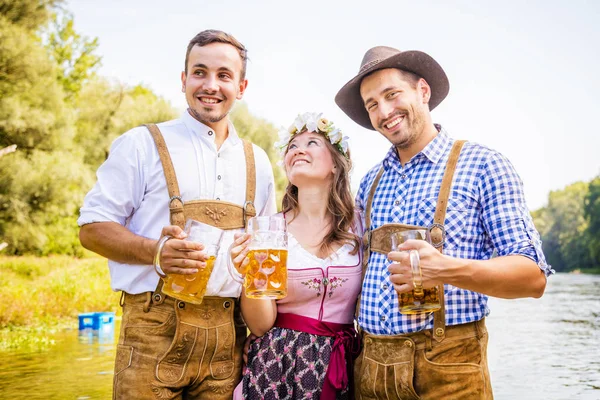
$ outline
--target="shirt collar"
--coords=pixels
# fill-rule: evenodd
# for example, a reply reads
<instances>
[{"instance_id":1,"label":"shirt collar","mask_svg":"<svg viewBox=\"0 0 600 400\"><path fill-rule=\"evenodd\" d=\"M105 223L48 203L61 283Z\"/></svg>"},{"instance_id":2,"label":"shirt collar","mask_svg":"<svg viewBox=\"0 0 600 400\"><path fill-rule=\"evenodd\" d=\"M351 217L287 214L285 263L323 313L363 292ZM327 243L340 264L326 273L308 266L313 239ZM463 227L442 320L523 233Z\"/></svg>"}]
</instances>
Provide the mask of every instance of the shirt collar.
<instances>
[{"instance_id":1,"label":"shirt collar","mask_svg":"<svg viewBox=\"0 0 600 400\"><path fill-rule=\"evenodd\" d=\"M215 138L213 129L197 120L191 115L187 109L182 113L181 118L188 129L189 129L196 134L202 139L213 143ZM236 131L234 126L230 120L228 123L228 136L226 140L227 141L231 142L231 145L235 145L239 143L241 139L239 137Z\"/></svg>"},{"instance_id":2,"label":"shirt collar","mask_svg":"<svg viewBox=\"0 0 600 400\"><path fill-rule=\"evenodd\" d=\"M439 124L435 124L438 131L438 134L431 142L430 141L420 153L424 155L428 159L436 165L444 155L446 150L450 144L450 139L447 133L443 127Z\"/></svg>"},{"instance_id":3,"label":"shirt collar","mask_svg":"<svg viewBox=\"0 0 600 400\"><path fill-rule=\"evenodd\" d=\"M425 147L422 151L416 154L413 158L424 157L436 165L440 161L450 143L450 139L445 129L440 124L435 124L439 134L430 142ZM384 158L383 163L384 167L388 167L395 164L399 165L400 161L394 146L392 146L389 150Z\"/></svg>"}]
</instances>

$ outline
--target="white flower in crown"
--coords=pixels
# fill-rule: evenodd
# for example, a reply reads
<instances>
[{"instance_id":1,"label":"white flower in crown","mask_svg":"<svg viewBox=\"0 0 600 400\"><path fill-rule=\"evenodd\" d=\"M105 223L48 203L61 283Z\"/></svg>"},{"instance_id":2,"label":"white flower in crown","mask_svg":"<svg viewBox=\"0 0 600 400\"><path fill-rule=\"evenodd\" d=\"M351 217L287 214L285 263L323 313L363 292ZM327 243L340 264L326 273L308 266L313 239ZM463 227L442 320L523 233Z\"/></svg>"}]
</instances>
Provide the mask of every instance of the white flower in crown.
<instances>
[{"instance_id":1,"label":"white flower in crown","mask_svg":"<svg viewBox=\"0 0 600 400\"><path fill-rule=\"evenodd\" d=\"M343 153L347 154L349 147L349 143L348 145L349 138L348 136L344 136L340 144L341 148L342 146Z\"/></svg>"},{"instance_id":2,"label":"white flower in crown","mask_svg":"<svg viewBox=\"0 0 600 400\"><path fill-rule=\"evenodd\" d=\"M342 132L338 129L337 128L330 132L328 136L330 141L332 144L336 144L340 142L343 139Z\"/></svg>"},{"instance_id":3,"label":"white flower in crown","mask_svg":"<svg viewBox=\"0 0 600 400\"><path fill-rule=\"evenodd\" d=\"M348 137L343 135L339 129L334 127L333 123L325 118L322 118L322 113L307 113L309 112L298 115L291 126L287 129L283 128L278 131L279 141L275 143L275 147L280 150L281 156L283 159L289 143L297 133L305 131L323 134L344 156L348 158Z\"/></svg>"},{"instance_id":4,"label":"white flower in crown","mask_svg":"<svg viewBox=\"0 0 600 400\"><path fill-rule=\"evenodd\" d=\"M286 148L288 144L291 139L292 135L288 130L281 128L278 132L279 139L274 145L277 149Z\"/></svg>"}]
</instances>

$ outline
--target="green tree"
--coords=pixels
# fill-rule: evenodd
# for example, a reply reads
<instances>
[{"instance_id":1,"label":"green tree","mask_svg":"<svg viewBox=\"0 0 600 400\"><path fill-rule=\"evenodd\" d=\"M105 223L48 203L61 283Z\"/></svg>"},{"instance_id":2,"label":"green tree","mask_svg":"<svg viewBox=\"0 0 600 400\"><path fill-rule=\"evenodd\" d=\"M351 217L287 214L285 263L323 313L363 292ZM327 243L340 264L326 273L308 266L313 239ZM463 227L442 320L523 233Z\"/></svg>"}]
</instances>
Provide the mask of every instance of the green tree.
<instances>
[{"instance_id":1,"label":"green tree","mask_svg":"<svg viewBox=\"0 0 600 400\"><path fill-rule=\"evenodd\" d=\"M78 116L76 123L76 133L75 141L84 153L84 162L94 170L106 159L112 141L127 130L145 123L156 123L176 118L177 113L169 103L142 85L127 87L117 82L113 82L101 77L96 77L83 86L81 94L75 103Z\"/></svg>"},{"instance_id":2,"label":"green tree","mask_svg":"<svg viewBox=\"0 0 600 400\"><path fill-rule=\"evenodd\" d=\"M587 196L585 197L584 206L584 215L588 222L588 225L586 233L588 240L591 259L594 267L600 267L600 174L590 182Z\"/></svg>"},{"instance_id":3,"label":"green tree","mask_svg":"<svg viewBox=\"0 0 600 400\"><path fill-rule=\"evenodd\" d=\"M12 145L0 149L0 158L15 151L16 149L16 145ZM0 251L1 251L7 247L9 245L5 242L0 242Z\"/></svg>"},{"instance_id":4,"label":"green tree","mask_svg":"<svg viewBox=\"0 0 600 400\"><path fill-rule=\"evenodd\" d=\"M76 216L83 199L84 193L81 188L90 186L94 177L90 169L82 167L81 156L71 151L49 151L34 150L29 153L19 152L13 156L0 158L0 171L6 171L10 173L0 175L0 234L9 244L7 252L14 254L34 253L40 255L55 253L79 254L81 250L77 238Z\"/></svg>"},{"instance_id":5,"label":"green tree","mask_svg":"<svg viewBox=\"0 0 600 400\"><path fill-rule=\"evenodd\" d=\"M544 252L548 261L556 271L568 271L580 268L585 268L591 265L589 250L588 238L585 233L587 225L584 215L584 200L588 191L588 184L581 182L576 182L562 190L552 191L549 195L548 205L542 209L533 213L535 223L542 236Z\"/></svg>"},{"instance_id":6,"label":"green tree","mask_svg":"<svg viewBox=\"0 0 600 400\"><path fill-rule=\"evenodd\" d=\"M0 85L0 147L16 143L21 150L29 151L34 148L45 149L61 148L69 147L73 134L70 124L72 115L65 106L62 88L55 78L56 72L56 65L48 59L46 51L40 44L39 37L34 29L34 24L45 24L50 16L50 9L43 9L57 2L50 1L12 1L0 0Z\"/></svg>"},{"instance_id":7,"label":"green tree","mask_svg":"<svg viewBox=\"0 0 600 400\"><path fill-rule=\"evenodd\" d=\"M31 31L36 31L50 20L54 9L64 1L61 0L0 0L0 16L13 24L20 26L25 29Z\"/></svg>"},{"instance_id":8,"label":"green tree","mask_svg":"<svg viewBox=\"0 0 600 400\"><path fill-rule=\"evenodd\" d=\"M277 128L272 124L264 120L251 115L245 103L238 103L231 114L231 119L235 126L240 137L246 138L258 146L265 150L272 164L274 174L276 191L276 197L278 209L281 207L281 202L287 182L285 174L282 168L276 164L280 159L279 153L275 150L274 145L278 138L277 133Z\"/></svg>"},{"instance_id":9,"label":"green tree","mask_svg":"<svg viewBox=\"0 0 600 400\"><path fill-rule=\"evenodd\" d=\"M79 185L85 184L91 177L90 171L83 167L81 152L73 148L74 126L74 111L65 103L65 94L61 83L57 81L58 67L42 44L41 35L54 14L59 1L27 0L12 1L0 0L0 126L0 146L16 144L21 150L13 156L0 158L0 234L9 244L7 252L14 254L29 252L44 254L51 252L73 252L76 230L74 216L82 197Z\"/></svg>"},{"instance_id":10,"label":"green tree","mask_svg":"<svg viewBox=\"0 0 600 400\"><path fill-rule=\"evenodd\" d=\"M76 32L74 28L74 18L69 12L65 11L59 14L55 14L49 29L44 35L47 39L45 45L50 57L58 65L56 79L62 86L64 91L67 95L66 99L73 99L77 97L84 83L94 76L96 71L100 64L101 57L93 53L98 49L98 38L89 39Z\"/></svg>"}]
</instances>

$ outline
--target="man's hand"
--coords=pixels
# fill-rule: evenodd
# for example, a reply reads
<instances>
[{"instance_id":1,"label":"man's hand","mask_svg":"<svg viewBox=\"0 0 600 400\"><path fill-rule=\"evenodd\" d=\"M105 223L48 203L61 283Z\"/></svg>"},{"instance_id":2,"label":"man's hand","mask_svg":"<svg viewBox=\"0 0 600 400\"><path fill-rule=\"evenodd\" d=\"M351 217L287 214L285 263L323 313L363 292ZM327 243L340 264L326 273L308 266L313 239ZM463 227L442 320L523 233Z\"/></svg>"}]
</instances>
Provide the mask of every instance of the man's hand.
<instances>
[{"instance_id":1,"label":"man's hand","mask_svg":"<svg viewBox=\"0 0 600 400\"><path fill-rule=\"evenodd\" d=\"M447 256L443 255L429 243L423 240L408 240L399 246L397 251L388 252L388 259L393 262L387 267L390 274L390 280L398 293L408 292L414 289L409 250L414 250L418 252L420 261L423 289L431 288L443 283L440 278L440 271L447 262Z\"/></svg>"},{"instance_id":2,"label":"man's hand","mask_svg":"<svg viewBox=\"0 0 600 400\"><path fill-rule=\"evenodd\" d=\"M160 256L160 266L164 273L169 274L193 274L206 267L206 261L209 257L204 251L204 245L198 242L186 241L187 234L178 226L171 225L163 228L160 236L170 236L173 238L166 241L162 249Z\"/></svg>"}]
</instances>

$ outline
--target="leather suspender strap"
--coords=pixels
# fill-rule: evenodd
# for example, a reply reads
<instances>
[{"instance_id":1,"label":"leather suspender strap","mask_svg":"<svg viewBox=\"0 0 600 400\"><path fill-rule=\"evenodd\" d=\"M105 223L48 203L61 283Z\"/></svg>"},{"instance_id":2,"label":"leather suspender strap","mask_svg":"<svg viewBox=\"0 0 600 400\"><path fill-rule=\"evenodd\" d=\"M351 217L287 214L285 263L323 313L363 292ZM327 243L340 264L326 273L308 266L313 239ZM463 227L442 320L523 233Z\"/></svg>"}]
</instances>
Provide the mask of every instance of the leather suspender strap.
<instances>
[{"instance_id":1,"label":"leather suspender strap","mask_svg":"<svg viewBox=\"0 0 600 400\"><path fill-rule=\"evenodd\" d=\"M246 167L246 200L244 204L244 224L247 228L248 219L246 215L251 214L252 216L256 215L256 210L254 205L256 189L256 173L253 148L252 143L242 138L244 148Z\"/></svg>"},{"instance_id":2,"label":"leather suspender strap","mask_svg":"<svg viewBox=\"0 0 600 400\"><path fill-rule=\"evenodd\" d=\"M365 213L365 235L368 235L365 244L368 250L367 259L370 254L370 245L371 219L372 201L377 187L382 176L384 171L383 165L378 172L371 187L368 198ZM363 269L363 279L366 268L367 263L365 261Z\"/></svg>"},{"instance_id":3,"label":"leather suspender strap","mask_svg":"<svg viewBox=\"0 0 600 400\"><path fill-rule=\"evenodd\" d=\"M434 223L429 228L434 246L443 254L443 246L445 238L445 231L444 224L448 200L452 184L453 177L461 150L465 142L464 140L458 140L454 142L447 162L441 184L434 216ZM433 336L436 341L441 342L445 337L445 311L444 284L438 285L438 291L442 307L438 311L434 312L434 319Z\"/></svg>"},{"instance_id":4,"label":"leather suspender strap","mask_svg":"<svg viewBox=\"0 0 600 400\"><path fill-rule=\"evenodd\" d=\"M185 225L184 204L180 193L177 179L170 155L163 137L158 127L154 124L145 124L150 132L156 145L163 169L166 181L169 197L170 218L171 224L180 226L182 229ZM256 215L256 211L254 203L256 191L256 171L252 143L242 138L244 150L246 166L246 199L243 208L244 225L247 225L248 215L252 216Z\"/></svg>"},{"instance_id":5,"label":"leather suspender strap","mask_svg":"<svg viewBox=\"0 0 600 400\"><path fill-rule=\"evenodd\" d=\"M162 134L155 124L146 124L146 126L150 132L155 142L162 165L168 190L169 198L170 218L171 224L179 226L183 229L185 222L183 203L180 193L178 183L172 161Z\"/></svg>"},{"instance_id":6,"label":"leather suspender strap","mask_svg":"<svg viewBox=\"0 0 600 400\"><path fill-rule=\"evenodd\" d=\"M371 215L372 202L376 189L384 171L384 167L382 165L372 184L367 201L365 213L365 222L363 238L362 273L361 283L364 279L368 265L368 261L370 256L371 234ZM362 290L358 297L355 314L356 319L358 319L360 309L360 305Z\"/></svg>"},{"instance_id":7,"label":"leather suspender strap","mask_svg":"<svg viewBox=\"0 0 600 400\"><path fill-rule=\"evenodd\" d=\"M449 195L452 184L453 177L461 150L465 142L464 140L457 140L454 143L449 155L444 174L438 195L436 210L434 216L434 223L430 227L431 238L434 245L441 253L445 237L444 225L445 217Z\"/></svg>"}]
</instances>

